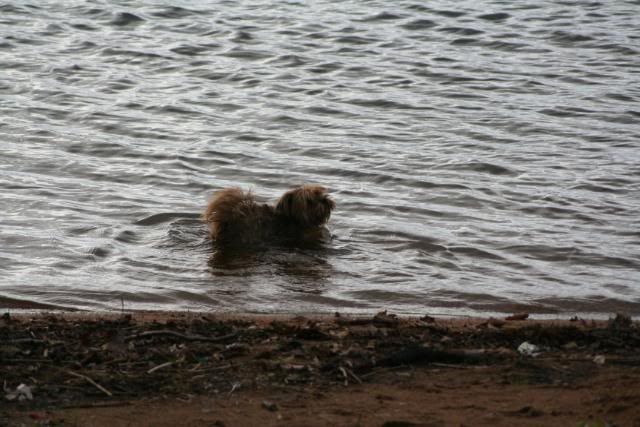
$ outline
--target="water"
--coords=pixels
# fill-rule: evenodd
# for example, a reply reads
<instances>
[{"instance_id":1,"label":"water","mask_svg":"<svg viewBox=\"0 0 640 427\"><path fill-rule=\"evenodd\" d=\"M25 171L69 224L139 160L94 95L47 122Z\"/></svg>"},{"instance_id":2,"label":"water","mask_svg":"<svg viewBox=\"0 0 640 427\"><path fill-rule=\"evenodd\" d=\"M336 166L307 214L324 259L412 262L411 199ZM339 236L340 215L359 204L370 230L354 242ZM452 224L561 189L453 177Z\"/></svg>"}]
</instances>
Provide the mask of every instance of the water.
<instances>
[{"instance_id":1,"label":"water","mask_svg":"<svg viewBox=\"0 0 640 427\"><path fill-rule=\"evenodd\" d=\"M0 5L0 306L11 299L78 309L160 309L259 312L369 312L478 314L519 311L555 315L624 311L640 315L640 2L372 1L87 1L39 1ZM272 250L218 263L199 217L213 191L230 185L251 188L266 200L275 200L288 186L314 181L330 188L338 206L330 223L335 239L323 249Z\"/></svg>"}]
</instances>

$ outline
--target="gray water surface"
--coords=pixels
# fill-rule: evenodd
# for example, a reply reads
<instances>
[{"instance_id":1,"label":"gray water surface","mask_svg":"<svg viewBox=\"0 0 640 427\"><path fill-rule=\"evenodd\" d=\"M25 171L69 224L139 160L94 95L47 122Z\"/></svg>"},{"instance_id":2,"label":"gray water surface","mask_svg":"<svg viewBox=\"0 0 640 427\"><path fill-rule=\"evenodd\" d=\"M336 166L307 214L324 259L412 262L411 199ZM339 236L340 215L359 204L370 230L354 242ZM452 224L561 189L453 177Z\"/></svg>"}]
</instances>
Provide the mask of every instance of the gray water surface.
<instances>
[{"instance_id":1,"label":"gray water surface","mask_svg":"<svg viewBox=\"0 0 640 427\"><path fill-rule=\"evenodd\" d=\"M38 1L0 4L0 297L81 309L150 309L280 312L368 312L384 308L399 313L470 313L525 311L550 314L640 312L640 1L539 1L535 2L471 1ZM336 238L322 249L268 250L218 263L199 217L213 191L232 185L250 189L271 202L290 186L314 181L329 187L338 206L329 225Z\"/></svg>"}]
</instances>

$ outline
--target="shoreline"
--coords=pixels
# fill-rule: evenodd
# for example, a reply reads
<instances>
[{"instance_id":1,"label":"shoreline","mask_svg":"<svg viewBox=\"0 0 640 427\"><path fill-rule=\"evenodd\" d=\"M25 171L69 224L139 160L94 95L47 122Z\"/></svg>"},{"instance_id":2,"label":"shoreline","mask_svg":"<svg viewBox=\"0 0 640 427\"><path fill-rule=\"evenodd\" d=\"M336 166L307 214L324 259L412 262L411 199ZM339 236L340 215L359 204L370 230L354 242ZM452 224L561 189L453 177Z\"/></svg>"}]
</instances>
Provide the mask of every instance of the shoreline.
<instances>
[{"instance_id":1,"label":"shoreline","mask_svg":"<svg viewBox=\"0 0 640 427\"><path fill-rule=\"evenodd\" d=\"M344 318L351 319L366 319L381 313L386 313L387 310L380 311L372 310L368 313L336 311L332 313L316 312L293 312L285 313L214 311L144 310L104 310L97 311L73 309L41 308L10 308L0 307L0 314L7 313L16 319L27 318L36 318L50 316L78 320L96 320L103 319L114 320L125 317L130 317L142 322L167 321L172 319L191 320L203 317L225 321L246 319L265 322L270 321L284 321L303 318L309 320L323 322ZM515 323L519 321L536 322L542 324L571 324L578 321L585 322L605 323L619 316L629 317L633 322L640 321L640 316L630 316L625 313L604 313L594 316L577 313L550 315L523 312L513 313L489 313L482 315L448 314L429 312L425 314L399 314L388 312L400 320L406 321L427 318L437 319L440 324L467 324L471 326L492 320L503 320ZM513 316L517 319L504 320Z\"/></svg>"},{"instance_id":2,"label":"shoreline","mask_svg":"<svg viewBox=\"0 0 640 427\"><path fill-rule=\"evenodd\" d=\"M257 317L288 318L302 316L317 319L332 319L336 314L351 317L365 317L370 316L381 310L385 310L383 306L365 311L325 311L311 312L307 311L267 312L255 312L247 311L241 312L229 310L161 310L117 308L100 310L84 309L58 306L4 297L0 297L0 314L7 313L17 316L38 316L52 314L63 316L76 316L99 317L112 318L126 314L144 317L165 317L182 315L193 316L201 315L223 317ZM463 311L453 312L443 312L427 309L420 313L395 313L401 318L416 318L428 316L442 320L449 319L476 319L503 318L516 314L527 313L528 320L545 321L568 321L572 319L584 319L600 321L606 321L620 314L627 316L634 320L640 320L640 315L623 311L595 312L576 312L572 311L564 312L544 313L523 310L517 311L503 311L467 312Z\"/></svg>"},{"instance_id":3,"label":"shoreline","mask_svg":"<svg viewBox=\"0 0 640 427\"><path fill-rule=\"evenodd\" d=\"M451 318L398 316L383 311L373 316L324 316L148 312L93 313L89 312L41 312L37 314L9 313L0 318L0 375L5 383L0 425L37 425L35 421L67 426L158 425L339 425L417 426L422 425L585 425L598 422L619 425L640 425L640 324L623 314L605 321L588 319L558 320L487 318ZM28 387L31 397L18 389ZM528 354L522 344L532 345Z\"/></svg>"},{"instance_id":4,"label":"shoreline","mask_svg":"<svg viewBox=\"0 0 640 427\"><path fill-rule=\"evenodd\" d=\"M230 310L206 310L142 309L120 308L116 307L109 309L85 309L61 306L21 299L0 296L0 313L9 312L16 315L37 315L51 313L66 315L73 313L110 317L127 313L133 315L162 316L187 313L217 316L277 317L282 318L301 316L317 318L330 318L339 312L342 316L363 317L370 316L377 311L384 310L384 306L367 310L345 311L327 311L311 312L307 311L293 312L241 312ZM531 310L526 305L515 304L504 307L502 311L452 310L431 309L427 308L419 313L397 313L400 317L407 318L420 317L426 315L443 319L473 319L500 318L519 313L527 313L529 319L544 321L558 321L574 319L585 319L602 321L610 319L620 313L629 316L634 320L640 320L640 315L637 311L619 310L612 310L600 312L580 311L547 311Z\"/></svg>"}]
</instances>

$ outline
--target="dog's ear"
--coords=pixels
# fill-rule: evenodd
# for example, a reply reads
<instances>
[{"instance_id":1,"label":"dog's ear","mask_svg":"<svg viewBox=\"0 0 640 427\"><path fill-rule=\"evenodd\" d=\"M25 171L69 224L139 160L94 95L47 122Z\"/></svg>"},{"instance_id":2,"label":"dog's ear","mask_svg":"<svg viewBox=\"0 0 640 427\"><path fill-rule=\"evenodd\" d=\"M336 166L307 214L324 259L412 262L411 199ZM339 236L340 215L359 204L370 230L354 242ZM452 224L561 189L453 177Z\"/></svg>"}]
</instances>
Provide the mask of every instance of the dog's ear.
<instances>
[{"instance_id":1,"label":"dog's ear","mask_svg":"<svg viewBox=\"0 0 640 427\"><path fill-rule=\"evenodd\" d=\"M294 188L284 193L278 201L275 208L276 214L287 217L298 219L299 214L304 211L304 206L300 206L300 198L298 193L302 190L299 188Z\"/></svg>"},{"instance_id":2,"label":"dog's ear","mask_svg":"<svg viewBox=\"0 0 640 427\"><path fill-rule=\"evenodd\" d=\"M309 216L314 225L320 226L328 222L331 215L331 211L335 208L335 202L330 197L326 188L319 186L312 187L312 199L313 213Z\"/></svg>"},{"instance_id":3,"label":"dog's ear","mask_svg":"<svg viewBox=\"0 0 640 427\"><path fill-rule=\"evenodd\" d=\"M300 225L306 227L320 226L328 221L331 211L335 206L333 200L329 197L325 188L317 185L304 185L288 191L282 196L276 205L276 214L280 215L295 221Z\"/></svg>"}]
</instances>

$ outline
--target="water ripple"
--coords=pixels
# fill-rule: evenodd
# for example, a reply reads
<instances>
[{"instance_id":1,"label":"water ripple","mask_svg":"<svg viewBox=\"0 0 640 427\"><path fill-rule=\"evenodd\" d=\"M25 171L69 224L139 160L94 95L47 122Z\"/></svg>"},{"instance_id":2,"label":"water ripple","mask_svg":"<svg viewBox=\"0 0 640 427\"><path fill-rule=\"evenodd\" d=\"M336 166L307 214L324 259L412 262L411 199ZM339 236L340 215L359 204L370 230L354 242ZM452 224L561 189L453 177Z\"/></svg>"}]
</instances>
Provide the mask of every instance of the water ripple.
<instances>
[{"instance_id":1,"label":"water ripple","mask_svg":"<svg viewBox=\"0 0 640 427\"><path fill-rule=\"evenodd\" d=\"M507 3L494 0L422 3L402 0L393 4L327 1L315 3L202 1L169 5L154 2L69 4L47 0L33 4L0 4L0 43L4 73L0 88L0 180L3 211L0 230L0 269L3 273L1 305L101 309L128 308L260 311L366 312L384 308L401 313L479 313L524 310L545 314L604 313L619 309L640 315L638 212L640 208L638 48L640 29L634 2L563 2ZM253 189L261 200L273 203L286 188L304 182L320 182L328 187L339 204L330 224L335 239L326 247L223 254L214 251L198 216L214 190L232 185Z\"/></svg>"}]
</instances>

